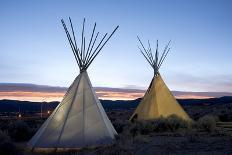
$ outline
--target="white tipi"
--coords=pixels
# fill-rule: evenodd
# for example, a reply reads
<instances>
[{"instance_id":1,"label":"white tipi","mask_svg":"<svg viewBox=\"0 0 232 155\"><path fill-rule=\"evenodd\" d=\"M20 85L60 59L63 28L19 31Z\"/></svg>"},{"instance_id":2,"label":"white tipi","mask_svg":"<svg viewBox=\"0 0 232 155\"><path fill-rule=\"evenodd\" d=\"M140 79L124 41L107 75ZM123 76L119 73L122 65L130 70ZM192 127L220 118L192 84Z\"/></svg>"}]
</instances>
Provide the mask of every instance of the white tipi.
<instances>
[{"instance_id":1,"label":"white tipi","mask_svg":"<svg viewBox=\"0 0 232 155\"><path fill-rule=\"evenodd\" d=\"M80 70L80 73L69 88L62 101L56 108L50 116L40 128L37 132L32 138L29 142L29 146L33 148L74 148L89 147L101 145L111 144L114 140L117 133L112 125L94 91L90 81L86 70L103 47L117 29L118 25L114 30L105 40L107 32L96 47L94 46L99 33L95 34L96 22L92 32L91 38L89 42L87 50L86 51L85 45L84 28L85 22L85 18L83 22L81 46L80 50L77 46L74 32L71 20L69 17L73 37L72 38L63 20L61 20L68 39Z\"/></svg>"}]
</instances>

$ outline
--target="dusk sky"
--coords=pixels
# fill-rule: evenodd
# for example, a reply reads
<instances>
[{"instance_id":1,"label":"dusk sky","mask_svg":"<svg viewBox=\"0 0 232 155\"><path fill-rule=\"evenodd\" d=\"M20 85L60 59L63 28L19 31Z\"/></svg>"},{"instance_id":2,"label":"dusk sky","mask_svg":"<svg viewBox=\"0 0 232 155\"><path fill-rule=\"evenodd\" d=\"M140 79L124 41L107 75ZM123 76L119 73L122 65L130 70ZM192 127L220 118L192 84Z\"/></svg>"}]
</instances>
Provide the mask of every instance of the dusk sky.
<instances>
[{"instance_id":1,"label":"dusk sky","mask_svg":"<svg viewBox=\"0 0 232 155\"><path fill-rule=\"evenodd\" d=\"M232 1L228 0L148 0L144 1L132 0L127 0L107 1L108 0L70 1L49 0L32 1L28 0L16 1L1 0L0 5L0 76L0 83L29 83L41 85L68 87L79 73L79 69L76 63L61 23L62 17L67 23L69 15L72 19L77 38L80 42L81 36L81 26L84 16L86 19L86 32L91 32L94 22L97 21L97 30L102 35L107 32L111 32L118 24L120 27L88 69L89 75L93 86L100 87L146 89L151 81L153 74L152 69L140 53L137 46L139 45L136 36L139 35L144 43L149 39L154 50L156 39L159 39L160 53L169 40L172 40L171 45L171 51L162 66L160 72L165 82L171 90L182 91L187 91L232 92L232 19Z\"/></svg>"}]
</instances>

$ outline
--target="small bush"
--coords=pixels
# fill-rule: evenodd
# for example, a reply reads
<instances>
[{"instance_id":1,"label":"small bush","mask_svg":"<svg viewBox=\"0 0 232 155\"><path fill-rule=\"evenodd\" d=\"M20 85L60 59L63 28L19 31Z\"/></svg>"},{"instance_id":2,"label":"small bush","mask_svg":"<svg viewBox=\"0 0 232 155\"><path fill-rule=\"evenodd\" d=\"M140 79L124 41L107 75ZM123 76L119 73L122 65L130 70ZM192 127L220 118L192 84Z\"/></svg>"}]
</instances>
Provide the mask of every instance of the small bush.
<instances>
[{"instance_id":1,"label":"small bush","mask_svg":"<svg viewBox=\"0 0 232 155\"><path fill-rule=\"evenodd\" d=\"M176 115L171 115L167 118L167 122L168 128L170 131L177 131L179 129L185 129L189 128L190 122L188 122L185 120L181 118Z\"/></svg>"},{"instance_id":2,"label":"small bush","mask_svg":"<svg viewBox=\"0 0 232 155\"><path fill-rule=\"evenodd\" d=\"M0 130L0 154L5 155L12 155L16 153L16 148L14 144L12 142L9 136L5 133Z\"/></svg>"},{"instance_id":3,"label":"small bush","mask_svg":"<svg viewBox=\"0 0 232 155\"><path fill-rule=\"evenodd\" d=\"M211 132L215 130L216 126L216 119L215 117L210 115L207 115L202 117L196 122L196 126L200 129L207 131L207 132Z\"/></svg>"},{"instance_id":4,"label":"small bush","mask_svg":"<svg viewBox=\"0 0 232 155\"><path fill-rule=\"evenodd\" d=\"M127 125L131 122L127 121L126 121L119 119L117 119L113 121L113 125L115 129L118 133L122 133L126 126L129 126Z\"/></svg>"},{"instance_id":5,"label":"small bush","mask_svg":"<svg viewBox=\"0 0 232 155\"><path fill-rule=\"evenodd\" d=\"M138 128L139 126L139 133L143 135L147 135L154 131L154 127L151 121L142 121L138 123L137 124Z\"/></svg>"},{"instance_id":6,"label":"small bush","mask_svg":"<svg viewBox=\"0 0 232 155\"><path fill-rule=\"evenodd\" d=\"M16 141L25 141L30 139L32 135L32 132L29 127L25 122L21 121L17 121L13 123L10 123L8 126L8 133L12 139L14 139Z\"/></svg>"},{"instance_id":7,"label":"small bush","mask_svg":"<svg viewBox=\"0 0 232 155\"><path fill-rule=\"evenodd\" d=\"M162 117L156 119L152 121L149 122L152 124L153 131L157 132L161 132L166 131L168 130L167 123L167 119L166 119Z\"/></svg>"}]
</instances>

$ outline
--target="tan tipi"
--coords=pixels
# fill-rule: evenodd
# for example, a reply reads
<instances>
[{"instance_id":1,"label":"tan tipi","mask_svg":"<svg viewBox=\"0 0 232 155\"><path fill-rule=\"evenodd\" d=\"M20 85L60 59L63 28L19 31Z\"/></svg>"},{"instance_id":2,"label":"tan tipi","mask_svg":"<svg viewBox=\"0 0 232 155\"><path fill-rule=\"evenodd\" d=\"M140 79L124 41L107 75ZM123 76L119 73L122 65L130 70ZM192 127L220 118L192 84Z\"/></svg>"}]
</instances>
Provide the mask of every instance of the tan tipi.
<instances>
[{"instance_id":1,"label":"tan tipi","mask_svg":"<svg viewBox=\"0 0 232 155\"><path fill-rule=\"evenodd\" d=\"M169 46L170 42L167 44L162 55L160 59L159 60L158 45L158 39L157 41L157 45L155 55L152 54L152 52L149 41L148 42L148 49L146 49L141 41L138 36L138 39L143 49L143 52L139 47L140 51L152 67L154 70L154 76L146 93L131 117L130 120L151 120L163 116L161 117L166 117L171 115L174 114L186 120L190 120L189 116L188 115L179 104L166 85L161 77L160 72L159 74L159 69L167 55L170 50Z\"/></svg>"},{"instance_id":2,"label":"tan tipi","mask_svg":"<svg viewBox=\"0 0 232 155\"><path fill-rule=\"evenodd\" d=\"M73 36L72 38L63 20L61 20L73 52L80 70L80 73L69 88L63 99L50 116L40 128L37 132L32 138L29 142L29 146L33 148L72 148L91 147L101 145L111 144L114 140L117 133L112 125L94 91L90 81L86 70L103 47L117 29L118 25L114 30L106 39L107 33L103 38L97 46L94 46L99 33L95 34L96 22L92 32L91 38L88 44L88 48L85 48L85 43L84 30L85 18L83 24L82 35L81 48L77 47L76 41L72 25L71 19L69 18L71 26Z\"/></svg>"}]
</instances>

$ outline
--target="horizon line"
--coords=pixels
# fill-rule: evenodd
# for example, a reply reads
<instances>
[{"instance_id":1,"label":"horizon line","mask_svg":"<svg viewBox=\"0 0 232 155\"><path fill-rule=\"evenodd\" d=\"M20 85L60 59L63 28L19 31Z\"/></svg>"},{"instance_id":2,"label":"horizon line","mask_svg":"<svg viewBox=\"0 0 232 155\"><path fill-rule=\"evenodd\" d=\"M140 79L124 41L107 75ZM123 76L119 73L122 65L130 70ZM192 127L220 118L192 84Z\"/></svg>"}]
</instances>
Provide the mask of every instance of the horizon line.
<instances>
[{"instance_id":1,"label":"horizon line","mask_svg":"<svg viewBox=\"0 0 232 155\"><path fill-rule=\"evenodd\" d=\"M0 99L20 100L23 101L35 101L39 102L44 101L60 101L64 98L63 97L66 92L68 87L52 86L46 85L42 85L26 83L0 83ZM141 89L137 88L123 88L101 87L93 87L99 99L104 100L132 100L143 97L143 96L146 91L146 90ZM232 92L203 92L181 91L171 91L176 98L179 99L197 99L212 98L226 96L232 96Z\"/></svg>"}]
</instances>

